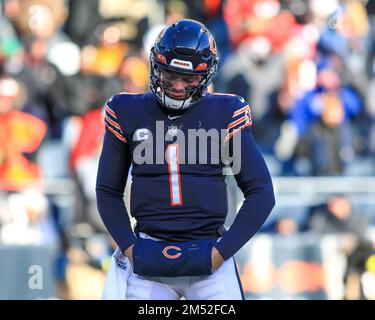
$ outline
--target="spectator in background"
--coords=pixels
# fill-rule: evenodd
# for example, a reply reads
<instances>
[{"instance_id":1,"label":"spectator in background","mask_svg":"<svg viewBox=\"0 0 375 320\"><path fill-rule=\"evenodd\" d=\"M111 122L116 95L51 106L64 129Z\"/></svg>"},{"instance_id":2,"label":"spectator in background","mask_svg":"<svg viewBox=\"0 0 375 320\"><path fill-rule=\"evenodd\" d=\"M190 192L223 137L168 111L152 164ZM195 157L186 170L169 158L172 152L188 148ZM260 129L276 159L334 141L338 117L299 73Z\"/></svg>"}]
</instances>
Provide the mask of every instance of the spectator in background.
<instances>
[{"instance_id":1,"label":"spectator in background","mask_svg":"<svg viewBox=\"0 0 375 320\"><path fill-rule=\"evenodd\" d=\"M369 18L365 8L366 1L347 0L345 1L340 1L335 11L329 16L326 24L321 29L320 39L318 44L319 52L325 56L337 56L336 60L340 66L336 69L342 82L349 85L361 97L366 95L369 79L367 68L367 64L371 43L369 40L369 33L370 29ZM354 129L356 132L356 146L361 155L367 155L369 150L369 133L371 124L368 107L365 105L356 116L354 120L355 124Z\"/></svg>"},{"instance_id":2,"label":"spectator in background","mask_svg":"<svg viewBox=\"0 0 375 320\"><path fill-rule=\"evenodd\" d=\"M23 37L24 52L19 53L24 57L17 71L11 74L18 80L23 83L27 90L27 100L24 107L24 111L34 115L47 123L48 127L48 138L55 139L60 138L62 133L61 128L61 124L64 118L67 114L66 99L64 93L65 80L57 67L48 61L47 56L48 44L48 40L30 35Z\"/></svg>"},{"instance_id":3,"label":"spectator in background","mask_svg":"<svg viewBox=\"0 0 375 320\"><path fill-rule=\"evenodd\" d=\"M23 112L22 107L25 101L25 88L16 80L3 74L0 78L0 197L0 243L4 244L31 245L47 245L56 246L58 240L54 222L49 210L49 203L42 191L42 171L39 165L34 161L39 150L40 145L46 134L47 126L43 121L30 114Z\"/></svg>"},{"instance_id":4,"label":"spectator in background","mask_svg":"<svg viewBox=\"0 0 375 320\"><path fill-rule=\"evenodd\" d=\"M320 234L339 233L339 234L350 233L356 236L361 241L364 239L369 223L368 219L355 210L347 196L343 195L331 195L326 203L315 206L312 207L309 214L309 219L306 226L306 231L316 232Z\"/></svg>"},{"instance_id":5,"label":"spectator in background","mask_svg":"<svg viewBox=\"0 0 375 320\"><path fill-rule=\"evenodd\" d=\"M252 106L252 115L257 122L261 121L269 106L269 95L281 86L284 77L285 65L284 55L273 54L270 41L265 37L258 37L251 40L245 41L240 45L235 53L228 57L219 75L218 84L215 90L221 92L233 93L244 97L249 101Z\"/></svg>"},{"instance_id":6,"label":"spectator in background","mask_svg":"<svg viewBox=\"0 0 375 320\"><path fill-rule=\"evenodd\" d=\"M358 287L357 290L357 298L362 300L366 299L370 300L374 300L375 296L375 239L369 239L368 241L364 241L360 242L356 248L348 255L347 265L344 276L344 281L349 287L349 282L354 282L352 278L357 279L356 283ZM346 299L350 299L349 290L347 290Z\"/></svg>"},{"instance_id":7,"label":"spectator in background","mask_svg":"<svg viewBox=\"0 0 375 320\"><path fill-rule=\"evenodd\" d=\"M367 64L368 70L369 82L367 83L365 97L366 95L366 102L365 106L369 114L370 123L369 134L369 150L373 160L373 164L375 167L375 1L369 1L366 8L368 13L370 26L368 37L369 47L369 52Z\"/></svg>"},{"instance_id":8,"label":"spectator in background","mask_svg":"<svg viewBox=\"0 0 375 320\"><path fill-rule=\"evenodd\" d=\"M366 269L366 261L374 252L373 246L367 236L367 232L370 225L368 218L356 210L351 203L348 197L344 195L332 195L325 204L318 205L311 208L310 215L306 231L315 232L322 235L329 234L349 235L353 237L349 245L342 244L341 249L346 257L346 266L343 278L343 282L347 288L353 274L360 276ZM362 283L358 282L359 288L360 298L364 298Z\"/></svg>"},{"instance_id":9,"label":"spectator in background","mask_svg":"<svg viewBox=\"0 0 375 320\"><path fill-rule=\"evenodd\" d=\"M125 42L130 44L138 50L142 47L142 37L151 26L164 23L165 17L165 12L164 1L152 0L130 0L124 1L100 0L96 10L94 4L91 5L91 9L96 11L97 10L101 18L111 26L117 28L120 32L120 38L121 42ZM99 21L97 17L97 12L93 12L93 17ZM70 10L75 10L74 5ZM100 30L95 29L95 34L98 30L100 33ZM80 1L83 2L87 2L84 0Z\"/></svg>"},{"instance_id":10,"label":"spectator in background","mask_svg":"<svg viewBox=\"0 0 375 320\"><path fill-rule=\"evenodd\" d=\"M307 158L311 166L311 171L312 175L317 176L340 175L344 173L346 165L354 159L355 153L353 145L354 137L350 122L344 121L344 109L340 97L336 94L332 92L326 92L321 98L324 105L321 115L318 121L311 125L306 134L298 143L296 153L298 157L302 157Z\"/></svg>"},{"instance_id":11,"label":"spectator in background","mask_svg":"<svg viewBox=\"0 0 375 320\"><path fill-rule=\"evenodd\" d=\"M284 236L289 236L296 235L299 231L299 226L297 222L292 216L288 215L282 215L275 220L273 224L273 229L272 231L276 234Z\"/></svg>"},{"instance_id":12,"label":"spectator in background","mask_svg":"<svg viewBox=\"0 0 375 320\"><path fill-rule=\"evenodd\" d=\"M348 82L359 90L363 95L367 84L366 62L368 51L367 35L369 31L369 23L368 18L363 1L351 0L347 0L342 2L328 19L327 23L321 32L319 43L319 50L325 55L333 54L339 56L344 66L343 73L341 76L344 81Z\"/></svg>"},{"instance_id":13,"label":"spectator in background","mask_svg":"<svg viewBox=\"0 0 375 320\"><path fill-rule=\"evenodd\" d=\"M76 217L76 222L85 222L90 224L94 230L104 232L105 230L104 226L99 218L95 203L95 176L91 174L93 170L96 170L98 164L101 147L101 142L104 132L104 128L102 124L103 118L102 108L97 108L74 120L78 123L77 127L78 129L76 133L77 139L73 142L70 158L70 164L72 172L76 179L82 193L83 201L83 211L81 216Z\"/></svg>"},{"instance_id":14,"label":"spectator in background","mask_svg":"<svg viewBox=\"0 0 375 320\"><path fill-rule=\"evenodd\" d=\"M104 18L100 15L99 10L99 0L74 0L69 2L69 14L67 18L66 24L64 26L64 30L75 43L82 47L86 45L91 45L95 44L95 31L96 27L104 22Z\"/></svg>"},{"instance_id":15,"label":"spectator in background","mask_svg":"<svg viewBox=\"0 0 375 320\"><path fill-rule=\"evenodd\" d=\"M24 94L22 86L14 78L4 76L0 78L0 190L18 191L34 185L40 186L42 175L41 171L37 164L31 161L35 156L47 130L47 126L44 122L37 118L20 110Z\"/></svg>"},{"instance_id":16,"label":"spectator in background","mask_svg":"<svg viewBox=\"0 0 375 320\"><path fill-rule=\"evenodd\" d=\"M110 24L101 24L96 29L96 40L94 45L85 46L83 49L87 54L85 58L87 59L86 63L90 64L90 66L92 73L109 78L115 76L124 56L129 52L129 44L121 40L121 33L118 27Z\"/></svg>"},{"instance_id":17,"label":"spectator in background","mask_svg":"<svg viewBox=\"0 0 375 320\"><path fill-rule=\"evenodd\" d=\"M0 57L3 55L5 59L9 59L17 52L22 49L22 45L20 41L15 28L12 22L12 19L19 14L19 0L5 0L3 6L3 13L0 17Z\"/></svg>"},{"instance_id":18,"label":"spectator in background","mask_svg":"<svg viewBox=\"0 0 375 320\"><path fill-rule=\"evenodd\" d=\"M268 38L274 51L281 52L288 40L293 34L297 25L295 18L289 11L281 11L280 0L230 0L225 3L224 14L225 20L228 26L229 34L233 47L237 47L243 41L257 37L264 37Z\"/></svg>"},{"instance_id":19,"label":"spectator in background","mask_svg":"<svg viewBox=\"0 0 375 320\"><path fill-rule=\"evenodd\" d=\"M13 11L17 11L17 14L13 14L12 19L20 36L27 35L32 35L35 37L46 39L50 39L59 35L59 28L65 23L68 13L66 4L64 0L9 0L14 3L15 3Z\"/></svg>"},{"instance_id":20,"label":"spectator in background","mask_svg":"<svg viewBox=\"0 0 375 320\"><path fill-rule=\"evenodd\" d=\"M129 56L124 58L120 66L118 74L122 81L123 86L122 91L134 93L138 93L142 92L147 91L148 79L148 64L146 60L141 57L137 56Z\"/></svg>"},{"instance_id":21,"label":"spectator in background","mask_svg":"<svg viewBox=\"0 0 375 320\"><path fill-rule=\"evenodd\" d=\"M254 127L254 134L258 137L258 142L263 152L277 156L279 159L283 159L283 150L280 150L278 139L287 126L289 114L295 104L305 92L314 89L316 82L316 69L314 59L316 52L316 40L308 38L314 34L314 30L306 26L294 37L290 41L287 46L285 53L284 72L282 83L269 96L265 113L258 126ZM290 138L287 145L292 145Z\"/></svg>"},{"instance_id":22,"label":"spectator in background","mask_svg":"<svg viewBox=\"0 0 375 320\"><path fill-rule=\"evenodd\" d=\"M107 96L112 94L117 91L122 91L122 81L118 75L118 71L125 56L129 49L127 44L120 43L118 29L105 25L103 25L95 46L84 46L80 52L80 68L77 73L69 76L66 80L66 97L70 115L81 116L92 110L96 109L102 106Z\"/></svg>"},{"instance_id":23,"label":"spectator in background","mask_svg":"<svg viewBox=\"0 0 375 320\"><path fill-rule=\"evenodd\" d=\"M232 48L231 43L229 38L229 34L228 27L223 16L223 12L225 4L223 1L207 0L202 3L204 3L204 10L203 10L205 17L202 19L207 27L213 34L213 35L217 41L217 46L220 53L220 57L221 63L218 68L220 73L221 66L225 61L230 54ZM199 21L201 19L196 19Z\"/></svg>"},{"instance_id":24,"label":"spectator in background","mask_svg":"<svg viewBox=\"0 0 375 320\"><path fill-rule=\"evenodd\" d=\"M57 246L58 242L57 230L55 228L54 222L49 214L48 201L46 197L40 190L33 188L29 188L16 193L10 194L5 201L1 209L0 218L1 223L0 232L0 243L4 244L31 245L46 245Z\"/></svg>"},{"instance_id":25,"label":"spectator in background","mask_svg":"<svg viewBox=\"0 0 375 320\"><path fill-rule=\"evenodd\" d=\"M341 105L343 109L343 120L339 120L344 124L341 126L347 126L347 123L351 123L361 112L363 103L361 97L353 89L350 85L343 84L335 68L336 64L336 57L324 57L317 66L317 79L315 88L303 94L294 104L289 110L287 123L278 138L276 144L276 149L280 159L288 164L284 170L291 170L294 155L299 141L305 137L311 126L317 122L321 118L323 110L327 110L325 106L333 104ZM335 114L329 112L326 114Z\"/></svg>"},{"instance_id":26,"label":"spectator in background","mask_svg":"<svg viewBox=\"0 0 375 320\"><path fill-rule=\"evenodd\" d=\"M342 61L336 59L338 56L331 56L329 57L323 57L317 65L317 80L316 87L312 90L304 94L291 109L290 116L291 119L296 126L299 137L303 136L311 124L320 117L325 105L325 97L331 93L336 95L343 105L345 119L350 120L359 114L363 103L360 96L356 93L350 85L343 83L336 69L336 61Z\"/></svg>"}]
</instances>

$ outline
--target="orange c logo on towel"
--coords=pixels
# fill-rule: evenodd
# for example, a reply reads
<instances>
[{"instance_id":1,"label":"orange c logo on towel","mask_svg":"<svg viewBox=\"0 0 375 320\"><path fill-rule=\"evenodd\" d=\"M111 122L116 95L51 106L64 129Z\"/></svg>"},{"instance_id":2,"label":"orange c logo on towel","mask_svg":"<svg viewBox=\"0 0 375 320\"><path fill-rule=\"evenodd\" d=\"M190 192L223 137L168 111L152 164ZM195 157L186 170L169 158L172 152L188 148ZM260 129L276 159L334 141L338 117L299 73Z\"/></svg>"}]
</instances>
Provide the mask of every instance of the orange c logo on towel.
<instances>
[{"instance_id":1,"label":"orange c logo on towel","mask_svg":"<svg viewBox=\"0 0 375 320\"><path fill-rule=\"evenodd\" d=\"M167 248L166 246L162 252L165 257L169 259L176 259L181 256L182 253L175 253L177 254L171 255L167 252L172 249L172 250L181 251L181 248L180 248L176 246L167 246Z\"/></svg>"}]
</instances>

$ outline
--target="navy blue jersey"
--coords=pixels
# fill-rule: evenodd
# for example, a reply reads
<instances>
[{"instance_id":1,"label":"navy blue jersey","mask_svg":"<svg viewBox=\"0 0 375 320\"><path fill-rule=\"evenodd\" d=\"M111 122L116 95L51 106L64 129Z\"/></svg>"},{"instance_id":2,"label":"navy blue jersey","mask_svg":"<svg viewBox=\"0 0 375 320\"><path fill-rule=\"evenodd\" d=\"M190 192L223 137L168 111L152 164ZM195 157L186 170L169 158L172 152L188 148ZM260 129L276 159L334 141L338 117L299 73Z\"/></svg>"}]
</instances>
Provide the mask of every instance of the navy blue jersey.
<instances>
[{"instance_id":1,"label":"navy blue jersey","mask_svg":"<svg viewBox=\"0 0 375 320\"><path fill-rule=\"evenodd\" d=\"M227 210L227 197L224 170L229 159L238 156L241 166L235 177L245 196L245 201L229 231L224 234L217 248L226 260L231 256L252 237L264 222L274 206L274 196L270 175L251 135L251 120L250 107L242 97L232 95L208 94L196 104L183 112L168 111L160 106L152 93L142 94L124 94L116 95L110 99L105 107L105 121L106 131L99 165L97 181L97 201L100 214L111 235L123 251L137 239L132 231L123 201L123 194L130 165L132 166L132 178L130 208L131 214L137 220L135 232L144 232L155 237L173 241L185 241L199 239L219 238L218 231L225 221ZM236 152L231 144L237 133L240 138L241 152ZM196 137L200 132L206 139Z\"/></svg>"}]
</instances>

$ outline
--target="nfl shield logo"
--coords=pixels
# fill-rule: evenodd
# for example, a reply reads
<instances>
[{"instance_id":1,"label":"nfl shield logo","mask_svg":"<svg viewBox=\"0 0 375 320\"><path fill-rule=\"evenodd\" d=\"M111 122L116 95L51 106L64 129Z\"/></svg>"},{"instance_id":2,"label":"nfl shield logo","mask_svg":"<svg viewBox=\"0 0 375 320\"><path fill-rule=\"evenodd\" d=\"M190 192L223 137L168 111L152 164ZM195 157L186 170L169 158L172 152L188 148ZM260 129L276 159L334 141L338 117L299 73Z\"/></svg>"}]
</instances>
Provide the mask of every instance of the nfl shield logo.
<instances>
[{"instance_id":1,"label":"nfl shield logo","mask_svg":"<svg viewBox=\"0 0 375 320\"><path fill-rule=\"evenodd\" d=\"M176 136L178 132L178 127L175 125L170 125L168 128L168 135L172 136Z\"/></svg>"}]
</instances>

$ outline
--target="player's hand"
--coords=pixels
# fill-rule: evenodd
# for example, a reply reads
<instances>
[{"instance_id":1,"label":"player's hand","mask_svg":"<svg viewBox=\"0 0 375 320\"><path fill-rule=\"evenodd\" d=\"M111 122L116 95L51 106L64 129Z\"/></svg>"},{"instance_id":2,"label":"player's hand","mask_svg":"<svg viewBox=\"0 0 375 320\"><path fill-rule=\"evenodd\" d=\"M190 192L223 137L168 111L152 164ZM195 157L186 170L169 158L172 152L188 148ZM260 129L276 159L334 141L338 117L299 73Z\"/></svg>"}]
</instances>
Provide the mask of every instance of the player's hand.
<instances>
[{"instance_id":1,"label":"player's hand","mask_svg":"<svg viewBox=\"0 0 375 320\"><path fill-rule=\"evenodd\" d=\"M223 258L215 247L213 247L211 253L212 268L212 272L213 272L220 268L223 263L224 263L224 259Z\"/></svg>"},{"instance_id":2,"label":"player's hand","mask_svg":"<svg viewBox=\"0 0 375 320\"><path fill-rule=\"evenodd\" d=\"M134 244L132 245L126 249L124 253L127 258L128 258L130 262L132 267L133 267L133 248Z\"/></svg>"}]
</instances>

